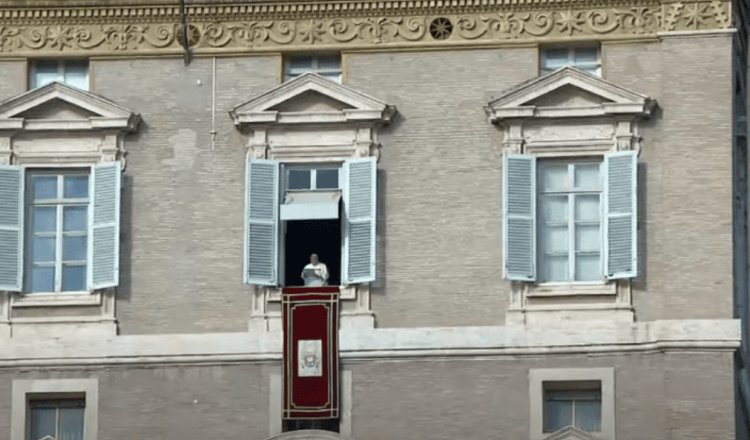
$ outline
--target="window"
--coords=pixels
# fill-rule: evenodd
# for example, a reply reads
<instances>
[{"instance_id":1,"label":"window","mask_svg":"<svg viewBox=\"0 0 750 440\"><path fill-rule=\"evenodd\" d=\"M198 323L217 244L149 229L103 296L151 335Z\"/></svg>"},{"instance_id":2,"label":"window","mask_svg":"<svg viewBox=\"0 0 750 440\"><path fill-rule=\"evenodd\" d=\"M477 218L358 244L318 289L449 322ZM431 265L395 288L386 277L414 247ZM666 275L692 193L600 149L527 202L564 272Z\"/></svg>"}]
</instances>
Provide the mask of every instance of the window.
<instances>
[{"instance_id":1,"label":"window","mask_svg":"<svg viewBox=\"0 0 750 440\"><path fill-rule=\"evenodd\" d=\"M89 65L87 60L62 60L46 59L32 61L30 67L30 79L29 84L31 89L39 88L54 82L58 82L84 90L89 90L89 84L88 71Z\"/></svg>"},{"instance_id":2,"label":"window","mask_svg":"<svg viewBox=\"0 0 750 440\"><path fill-rule=\"evenodd\" d=\"M291 80L305 73L312 72L340 83L342 79L341 58L340 54L331 54L327 55L291 55L285 58L284 67L285 81Z\"/></svg>"},{"instance_id":3,"label":"window","mask_svg":"<svg viewBox=\"0 0 750 440\"><path fill-rule=\"evenodd\" d=\"M268 286L300 285L302 281L300 274L311 253L317 253L322 261L328 265L330 276L328 282L332 285L361 283L375 280L376 159L369 157L344 161L340 169L330 165L314 166L282 165L276 160L250 159L247 165L247 215L245 273L245 283Z\"/></svg>"},{"instance_id":4,"label":"window","mask_svg":"<svg viewBox=\"0 0 750 440\"><path fill-rule=\"evenodd\" d=\"M16 165L0 165L0 264L0 290L30 293L51 293L92 291L117 285L119 262L119 219L121 162L109 162L86 168L59 169L55 171L29 169Z\"/></svg>"},{"instance_id":5,"label":"window","mask_svg":"<svg viewBox=\"0 0 750 440\"><path fill-rule=\"evenodd\" d=\"M568 161L540 160L538 164L537 182L538 232L539 282L602 281L602 258L601 209L602 185L599 161Z\"/></svg>"},{"instance_id":6,"label":"window","mask_svg":"<svg viewBox=\"0 0 750 440\"><path fill-rule=\"evenodd\" d=\"M10 420L11 424L10 440L96 440L98 435L98 380L94 378L74 378L70 379L14 379L12 383Z\"/></svg>"},{"instance_id":7,"label":"window","mask_svg":"<svg viewBox=\"0 0 750 440\"><path fill-rule=\"evenodd\" d=\"M68 399L40 400L34 399L29 401L29 431L28 440L84 440L84 425L85 399Z\"/></svg>"},{"instance_id":8,"label":"window","mask_svg":"<svg viewBox=\"0 0 750 440\"><path fill-rule=\"evenodd\" d=\"M89 198L89 172L85 171L58 172L32 171L27 173L28 200L27 217L27 269L26 292L65 292L86 290L87 253Z\"/></svg>"},{"instance_id":9,"label":"window","mask_svg":"<svg viewBox=\"0 0 750 440\"><path fill-rule=\"evenodd\" d=\"M565 436L565 432L587 432L589 436L584 437L605 440L615 439L615 381L613 368L556 368L554 369L529 369L530 440L541 440L555 438L582 438L575 435L571 437Z\"/></svg>"},{"instance_id":10,"label":"window","mask_svg":"<svg viewBox=\"0 0 750 440\"><path fill-rule=\"evenodd\" d=\"M552 433L571 426L587 432L601 432L601 384L597 382L544 382L544 433Z\"/></svg>"},{"instance_id":11,"label":"window","mask_svg":"<svg viewBox=\"0 0 750 440\"><path fill-rule=\"evenodd\" d=\"M572 66L601 77L601 64L599 54L599 46L575 46L573 47L551 47L542 49L540 58L541 73L546 74L565 66Z\"/></svg>"},{"instance_id":12,"label":"window","mask_svg":"<svg viewBox=\"0 0 750 440\"><path fill-rule=\"evenodd\" d=\"M339 188L339 167L308 168L300 167L288 167L286 170L286 186L287 190L327 190Z\"/></svg>"},{"instance_id":13,"label":"window","mask_svg":"<svg viewBox=\"0 0 750 440\"><path fill-rule=\"evenodd\" d=\"M539 159L529 154L506 154L504 160L503 239L506 278L517 281L575 283L602 283L608 280L631 278L637 273L636 230L636 191L637 157L634 150L603 154L603 160L567 160Z\"/></svg>"}]
</instances>

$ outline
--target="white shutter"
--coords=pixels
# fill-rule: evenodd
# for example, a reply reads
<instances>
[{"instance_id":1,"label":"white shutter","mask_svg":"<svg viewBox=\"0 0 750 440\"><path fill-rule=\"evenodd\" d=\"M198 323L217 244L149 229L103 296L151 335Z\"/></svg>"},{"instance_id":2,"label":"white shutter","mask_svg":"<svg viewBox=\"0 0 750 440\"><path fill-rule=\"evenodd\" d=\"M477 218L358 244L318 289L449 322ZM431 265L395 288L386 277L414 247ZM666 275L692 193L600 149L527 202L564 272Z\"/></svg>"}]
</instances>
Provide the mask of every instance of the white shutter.
<instances>
[{"instance_id":1,"label":"white shutter","mask_svg":"<svg viewBox=\"0 0 750 440\"><path fill-rule=\"evenodd\" d=\"M635 151L625 151L610 154L605 156L604 165L605 173L604 204L605 210L604 227L605 247L604 245L605 276L609 279L631 278L637 276L637 157Z\"/></svg>"},{"instance_id":2,"label":"white shutter","mask_svg":"<svg viewBox=\"0 0 750 440\"><path fill-rule=\"evenodd\" d=\"M11 291L21 291L23 282L23 251L24 175L23 168L19 166L0 165L0 290Z\"/></svg>"},{"instance_id":3,"label":"white shutter","mask_svg":"<svg viewBox=\"0 0 750 440\"><path fill-rule=\"evenodd\" d=\"M342 261L342 280L346 284L370 282L375 280L375 260L376 206L377 194L376 185L377 165L374 157L347 160L343 166L344 234L344 249Z\"/></svg>"},{"instance_id":4,"label":"white shutter","mask_svg":"<svg viewBox=\"0 0 750 440\"><path fill-rule=\"evenodd\" d=\"M93 166L91 171L90 184L90 198L91 202L89 220L88 259L88 289L92 290L118 286L119 279L119 251L120 217L121 169L121 165L119 161Z\"/></svg>"},{"instance_id":5,"label":"white shutter","mask_svg":"<svg viewBox=\"0 0 750 440\"><path fill-rule=\"evenodd\" d=\"M255 159L248 157L246 168L246 203L244 267L244 280L246 284L274 286L278 284L278 247L279 203L279 163L273 160Z\"/></svg>"},{"instance_id":6,"label":"white shutter","mask_svg":"<svg viewBox=\"0 0 750 440\"><path fill-rule=\"evenodd\" d=\"M536 277L536 259L535 255L536 237L536 161L534 156L517 154L505 154L503 168L503 243L505 267L505 278L510 280L527 281L534 281Z\"/></svg>"}]
</instances>

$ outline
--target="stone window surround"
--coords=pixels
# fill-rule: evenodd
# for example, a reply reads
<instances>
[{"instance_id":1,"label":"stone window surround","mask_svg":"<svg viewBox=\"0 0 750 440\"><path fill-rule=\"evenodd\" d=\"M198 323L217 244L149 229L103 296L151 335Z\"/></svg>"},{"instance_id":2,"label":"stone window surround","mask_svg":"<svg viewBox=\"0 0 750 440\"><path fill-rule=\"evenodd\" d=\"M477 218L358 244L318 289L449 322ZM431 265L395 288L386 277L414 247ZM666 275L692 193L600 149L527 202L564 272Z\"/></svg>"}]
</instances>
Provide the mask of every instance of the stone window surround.
<instances>
[{"instance_id":1,"label":"stone window surround","mask_svg":"<svg viewBox=\"0 0 750 440\"><path fill-rule=\"evenodd\" d=\"M239 130L249 135L246 146L247 153L251 158L277 160L283 164L341 163L349 159L361 157L379 157L381 146L378 139L378 128L390 121L397 109L372 97L313 73L305 73L235 107L230 114ZM281 331L281 312L273 309L281 303L281 287L253 286L250 326L263 331ZM371 309L369 283L340 285L340 299L353 305L352 309L342 307L341 326L374 327L374 315ZM322 98L323 108L314 106L300 109L294 108L295 99L304 99L310 92ZM343 108L331 107L331 102L344 103Z\"/></svg>"},{"instance_id":2,"label":"stone window surround","mask_svg":"<svg viewBox=\"0 0 750 440\"><path fill-rule=\"evenodd\" d=\"M491 122L500 125L503 134L502 153L534 155L539 159L603 157L607 153L631 150L639 153L641 146L639 120L650 113L656 102L646 96L620 87L605 80L572 67L564 67L513 88L485 107ZM549 283L511 282L511 298L505 323L525 325L535 323L529 312L537 312L541 323L549 324L572 317L633 322L633 311L631 297L632 288L630 278L610 281L579 283ZM571 86L602 101L598 103L573 101L552 104L544 98ZM544 317L558 314L552 321Z\"/></svg>"},{"instance_id":3,"label":"stone window surround","mask_svg":"<svg viewBox=\"0 0 750 440\"><path fill-rule=\"evenodd\" d=\"M126 152L124 142L124 132L134 131L140 121L140 116L118 105L86 91L79 90L59 83L53 83L24 93L7 101L0 109L0 163L40 169L69 168L89 168L100 163L120 161L124 171ZM94 330L96 334L116 334L115 303L115 287L82 293L39 293L29 294L10 292L0 294L0 325L30 324L34 330L36 324L76 324L87 323L98 324ZM40 317L13 317L12 309L55 307L76 307L99 307L99 314L88 316ZM65 115L59 118L44 116L40 118L21 116L26 110L43 108L57 100L95 115L78 119ZM46 145L49 139L64 142L48 142L56 148L38 148L39 143ZM0 332L0 338L12 336L9 330ZM101 324L107 329L104 333Z\"/></svg>"},{"instance_id":4,"label":"stone window surround","mask_svg":"<svg viewBox=\"0 0 750 440\"><path fill-rule=\"evenodd\" d=\"M615 423L614 368L577 368L573 369L559 368L552 369L529 369L529 400L530 430L529 436L530 440L541 440L556 435L552 433L543 433L544 382L572 382L599 381L601 385L601 432L587 434L596 439L609 440L615 440Z\"/></svg>"},{"instance_id":5,"label":"stone window surround","mask_svg":"<svg viewBox=\"0 0 750 440\"><path fill-rule=\"evenodd\" d=\"M28 399L30 395L38 395L43 398L47 395L68 394L77 396L83 394L85 399L84 422L84 436L86 440L96 440L98 431L98 379L94 378L84 379L39 379L25 380L17 379L12 382L11 436L9 440L26 440L26 436L28 413Z\"/></svg>"}]
</instances>

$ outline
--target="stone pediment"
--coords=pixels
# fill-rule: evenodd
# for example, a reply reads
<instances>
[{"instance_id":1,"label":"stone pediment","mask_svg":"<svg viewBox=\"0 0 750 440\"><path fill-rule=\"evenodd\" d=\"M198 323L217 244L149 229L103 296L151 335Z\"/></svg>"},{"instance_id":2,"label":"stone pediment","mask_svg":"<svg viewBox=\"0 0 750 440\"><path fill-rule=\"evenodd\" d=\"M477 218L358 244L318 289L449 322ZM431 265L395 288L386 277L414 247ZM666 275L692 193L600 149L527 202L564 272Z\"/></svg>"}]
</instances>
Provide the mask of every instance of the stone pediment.
<instances>
[{"instance_id":1,"label":"stone pediment","mask_svg":"<svg viewBox=\"0 0 750 440\"><path fill-rule=\"evenodd\" d=\"M648 116L656 102L644 95L619 86L596 76L573 67L564 67L516 86L488 104L486 108L492 122L497 122L504 119L525 118L547 118L588 117L614 115Z\"/></svg>"},{"instance_id":2,"label":"stone pediment","mask_svg":"<svg viewBox=\"0 0 750 440\"><path fill-rule=\"evenodd\" d=\"M544 440L595 440L597 439L590 434L572 426L568 426L544 438Z\"/></svg>"},{"instance_id":3,"label":"stone pediment","mask_svg":"<svg viewBox=\"0 0 750 440\"><path fill-rule=\"evenodd\" d=\"M388 122L395 111L395 108L363 93L335 82L313 73L307 73L280 85L232 109L229 113L236 125L308 124L362 122L383 123Z\"/></svg>"},{"instance_id":4,"label":"stone pediment","mask_svg":"<svg viewBox=\"0 0 750 440\"><path fill-rule=\"evenodd\" d=\"M29 91L0 103L0 130L35 130L56 131L113 129L121 131L134 131L140 120L139 115L101 96L59 83L53 83L43 87Z\"/></svg>"}]
</instances>

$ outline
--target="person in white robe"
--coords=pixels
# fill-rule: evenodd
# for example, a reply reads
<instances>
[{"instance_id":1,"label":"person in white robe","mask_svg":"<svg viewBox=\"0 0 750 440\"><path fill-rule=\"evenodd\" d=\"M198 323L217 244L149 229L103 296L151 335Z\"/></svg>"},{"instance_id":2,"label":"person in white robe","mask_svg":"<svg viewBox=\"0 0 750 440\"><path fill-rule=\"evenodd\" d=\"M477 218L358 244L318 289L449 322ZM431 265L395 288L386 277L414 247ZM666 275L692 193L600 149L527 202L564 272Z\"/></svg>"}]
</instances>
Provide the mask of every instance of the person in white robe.
<instances>
[{"instance_id":1,"label":"person in white robe","mask_svg":"<svg viewBox=\"0 0 750 440\"><path fill-rule=\"evenodd\" d=\"M325 263L321 263L317 254L311 254L310 259L310 263L306 265L303 269L301 276L304 281L304 286L317 287L322 286L326 286L329 275L327 267Z\"/></svg>"}]
</instances>

